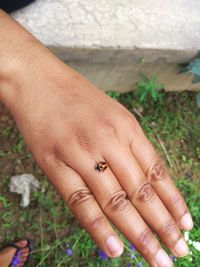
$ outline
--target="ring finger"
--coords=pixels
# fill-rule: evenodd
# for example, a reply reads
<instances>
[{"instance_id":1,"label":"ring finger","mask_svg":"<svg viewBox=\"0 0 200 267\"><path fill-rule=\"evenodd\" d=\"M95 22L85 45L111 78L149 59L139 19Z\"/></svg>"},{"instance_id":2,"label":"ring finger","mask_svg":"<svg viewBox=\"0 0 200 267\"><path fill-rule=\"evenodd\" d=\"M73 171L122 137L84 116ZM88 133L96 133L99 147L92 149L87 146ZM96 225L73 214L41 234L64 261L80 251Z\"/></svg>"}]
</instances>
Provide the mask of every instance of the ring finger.
<instances>
[{"instance_id":1,"label":"ring finger","mask_svg":"<svg viewBox=\"0 0 200 267\"><path fill-rule=\"evenodd\" d=\"M94 197L92 193L84 182L82 178L78 173L68 166L61 160L57 160L53 157L54 158L50 157L46 160L48 164L46 164L41 167L60 194L82 226L90 235L96 243L107 255L111 257L115 257L121 255L123 251L123 244L117 235L106 217L100 208Z\"/></svg>"},{"instance_id":2,"label":"ring finger","mask_svg":"<svg viewBox=\"0 0 200 267\"><path fill-rule=\"evenodd\" d=\"M122 187L127 193L130 199L134 206L138 211L145 221L159 236L168 249L177 257L185 256L188 252L188 248L176 223L165 206L156 193L151 185L146 178L140 166L134 157L129 148L124 148L116 147L114 149L110 148L108 153L106 153L106 159L116 177L117 177Z\"/></svg>"},{"instance_id":3,"label":"ring finger","mask_svg":"<svg viewBox=\"0 0 200 267\"><path fill-rule=\"evenodd\" d=\"M162 267L167 266L173 266L169 258L157 240L154 235L148 227L132 204L128 199L125 191L121 187L115 176L109 168L102 172L95 170L95 165L94 157L97 161L101 161L104 159L101 157L96 155L92 155L87 152L79 151L79 157L83 159L82 164L78 164L71 158L70 166L74 168L85 181L87 185L93 193L99 205L103 211L111 221L129 241L135 245L137 249L149 263L151 267L152 266L158 266ZM76 165L71 165L74 161Z\"/></svg>"}]
</instances>

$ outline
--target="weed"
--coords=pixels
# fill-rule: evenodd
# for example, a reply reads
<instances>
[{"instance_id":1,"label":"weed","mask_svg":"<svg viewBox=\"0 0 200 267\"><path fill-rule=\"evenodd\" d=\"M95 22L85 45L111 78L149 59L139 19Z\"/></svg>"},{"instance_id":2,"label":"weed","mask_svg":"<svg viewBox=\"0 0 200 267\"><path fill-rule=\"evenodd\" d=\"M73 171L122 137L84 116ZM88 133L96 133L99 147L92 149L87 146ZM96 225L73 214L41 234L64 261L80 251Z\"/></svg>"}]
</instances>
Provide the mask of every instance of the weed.
<instances>
[{"instance_id":1,"label":"weed","mask_svg":"<svg viewBox=\"0 0 200 267\"><path fill-rule=\"evenodd\" d=\"M109 96L118 101L119 101L120 96L121 94L119 92L110 90L110 91L105 92L109 95Z\"/></svg>"},{"instance_id":2,"label":"weed","mask_svg":"<svg viewBox=\"0 0 200 267\"><path fill-rule=\"evenodd\" d=\"M200 92L198 92L196 96L196 103L198 108L200 108Z\"/></svg>"},{"instance_id":3,"label":"weed","mask_svg":"<svg viewBox=\"0 0 200 267\"><path fill-rule=\"evenodd\" d=\"M11 126L6 127L4 130L3 129L1 136L3 137L7 137L8 139L11 135L13 130Z\"/></svg>"},{"instance_id":4,"label":"weed","mask_svg":"<svg viewBox=\"0 0 200 267\"><path fill-rule=\"evenodd\" d=\"M136 83L136 94L139 98L139 101L142 103L149 100L149 98L153 100L154 102L161 101L162 101L162 96L163 95L159 94L159 90L164 88L164 85L157 82L157 76L154 74L149 78L144 75L141 75L141 80Z\"/></svg>"},{"instance_id":5,"label":"weed","mask_svg":"<svg viewBox=\"0 0 200 267\"><path fill-rule=\"evenodd\" d=\"M0 157L4 157L6 154L4 151L0 151Z\"/></svg>"},{"instance_id":6,"label":"weed","mask_svg":"<svg viewBox=\"0 0 200 267\"><path fill-rule=\"evenodd\" d=\"M48 266L57 267L121 267L130 266L134 267L138 266L147 267L148 265L135 249L115 227L114 228L125 245L125 249L122 256L115 259L111 259L102 254L85 230L81 229L78 223L72 215L64 202L49 183L47 179L35 165L32 159L24 148L24 145L18 132L13 131L13 126L4 131L4 138L9 142L4 145L2 155L0 159L1 166L5 166L5 168L1 168L0 198L1 222L0 234L1 240L11 242L22 237L27 237L33 240L34 244L34 249L31 255L30 267L44 267ZM135 92L120 94L112 91L108 94L119 101L131 111L136 116L149 139L155 144L158 152L169 165L172 176L176 177L175 181L190 209L194 220L194 228L190 233L188 243L190 247L191 254L187 257L179 259L172 257L175 267L199 267L200 257L199 253L195 248L191 241L199 241L200 231L200 210L199 205L200 201L199 190L199 161L200 155L199 134L200 116L196 104L196 93L183 93L177 94L169 93L165 93L162 104L159 100L153 105L151 96L147 94L145 102L141 102ZM34 193L31 198L31 202L29 207L23 209L19 207L20 198L17 195L9 193L9 177L14 174L14 168L18 163L14 159L19 156L22 163L34 173L36 177L40 178L42 191ZM1 130L0 124L0 132L2 133L5 127ZM6 136L13 136L12 140ZM17 144L15 147L13 141ZM169 162L171 162L171 168Z\"/></svg>"},{"instance_id":7,"label":"weed","mask_svg":"<svg viewBox=\"0 0 200 267\"><path fill-rule=\"evenodd\" d=\"M15 153L17 153L23 155L25 152L25 146L24 141L21 135L20 137L17 144L16 144L12 147L12 151Z\"/></svg>"},{"instance_id":8,"label":"weed","mask_svg":"<svg viewBox=\"0 0 200 267\"><path fill-rule=\"evenodd\" d=\"M192 73L193 75L192 83L195 84L195 83L199 83L200 81L200 57L196 58L190 63L183 66L180 72L181 73Z\"/></svg>"},{"instance_id":9,"label":"weed","mask_svg":"<svg viewBox=\"0 0 200 267\"><path fill-rule=\"evenodd\" d=\"M200 52L198 52L196 58L190 63L189 64L185 64L181 65L181 69L179 73L184 73L182 74L188 73L192 73L193 75L192 84L199 83L200 81ZM198 108L200 108L200 93L199 91L196 95L196 103Z\"/></svg>"}]
</instances>

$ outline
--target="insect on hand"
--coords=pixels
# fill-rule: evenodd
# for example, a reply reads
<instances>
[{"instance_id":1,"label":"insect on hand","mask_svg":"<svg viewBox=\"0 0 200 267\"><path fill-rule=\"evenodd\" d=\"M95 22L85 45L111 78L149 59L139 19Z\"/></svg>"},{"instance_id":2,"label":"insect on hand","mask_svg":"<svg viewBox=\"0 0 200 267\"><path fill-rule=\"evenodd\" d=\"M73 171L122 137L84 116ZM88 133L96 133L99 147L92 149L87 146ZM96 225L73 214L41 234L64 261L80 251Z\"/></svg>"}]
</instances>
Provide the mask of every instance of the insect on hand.
<instances>
[{"instance_id":1,"label":"insect on hand","mask_svg":"<svg viewBox=\"0 0 200 267\"><path fill-rule=\"evenodd\" d=\"M105 171L103 170L107 169L108 165L105 161L100 161L102 162L97 163L95 167L95 170L101 171Z\"/></svg>"}]
</instances>

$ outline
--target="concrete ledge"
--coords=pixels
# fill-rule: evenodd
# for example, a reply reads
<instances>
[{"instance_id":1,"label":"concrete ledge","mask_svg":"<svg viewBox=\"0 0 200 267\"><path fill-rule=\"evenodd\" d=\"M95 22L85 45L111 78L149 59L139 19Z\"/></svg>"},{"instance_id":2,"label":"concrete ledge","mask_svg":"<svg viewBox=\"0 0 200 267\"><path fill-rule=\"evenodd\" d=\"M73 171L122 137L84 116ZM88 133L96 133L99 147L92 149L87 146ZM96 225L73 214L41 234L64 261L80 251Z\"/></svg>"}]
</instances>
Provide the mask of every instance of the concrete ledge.
<instances>
[{"instance_id":1,"label":"concrete ledge","mask_svg":"<svg viewBox=\"0 0 200 267\"><path fill-rule=\"evenodd\" d=\"M84 1L78 0L37 0L35 3L19 11L13 13L13 17L17 20L34 35L64 61L83 74L104 90L115 90L126 91L132 89L134 84L138 79L139 72L150 76L155 72L158 76L158 81L165 84L166 90L198 89L200 85L191 85L191 75L182 76L178 74L177 64L188 62L192 60L200 48L200 1L194 0L170 0L166 1L154 0L100 0L88 0Z\"/></svg>"}]
</instances>

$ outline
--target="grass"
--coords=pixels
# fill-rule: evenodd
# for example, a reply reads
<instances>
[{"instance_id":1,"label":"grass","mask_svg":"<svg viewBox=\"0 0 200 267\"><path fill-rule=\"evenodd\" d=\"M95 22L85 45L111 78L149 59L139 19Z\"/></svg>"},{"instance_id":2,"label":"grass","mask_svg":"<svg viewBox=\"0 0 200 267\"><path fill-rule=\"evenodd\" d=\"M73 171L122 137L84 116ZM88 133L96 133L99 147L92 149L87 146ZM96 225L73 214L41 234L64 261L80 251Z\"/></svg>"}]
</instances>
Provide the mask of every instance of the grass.
<instances>
[{"instance_id":1,"label":"grass","mask_svg":"<svg viewBox=\"0 0 200 267\"><path fill-rule=\"evenodd\" d=\"M1 142L0 147L0 209L1 213L0 224L0 243L6 243L22 237L28 237L34 241L34 249L32 255L32 259L29 265L31 267L45 267L49 266L56 267L73 266L95 267L106 266L115 267L126 266L130 263L134 267L141 261L142 266L148 266L135 249L131 250L128 241L120 235L125 244L125 250L123 256L114 260L108 259L102 260L98 253L98 249L88 235L78 224L60 197L48 182L46 177L37 167L26 148L22 138L15 126L10 116L4 108L0 105L0 138ZM115 92L109 92L107 93L128 108L138 119L148 137L154 144L158 152L165 161L173 178L180 189L190 209L194 219L195 224L193 229L190 234L190 240L200 241L200 209L199 180L200 140L199 136L200 128L200 112L195 103L195 93L163 93L163 102L155 103L150 100L146 103L141 104L134 92L122 94ZM9 193L9 177L23 172L32 173L40 180L43 190L32 195L31 203L29 207L23 209L19 207L20 197L17 195ZM200 263L200 254L189 241L191 254L187 257L182 258L175 261L175 267L199 267ZM66 252L67 248L72 250L72 255L68 256Z\"/></svg>"}]
</instances>

